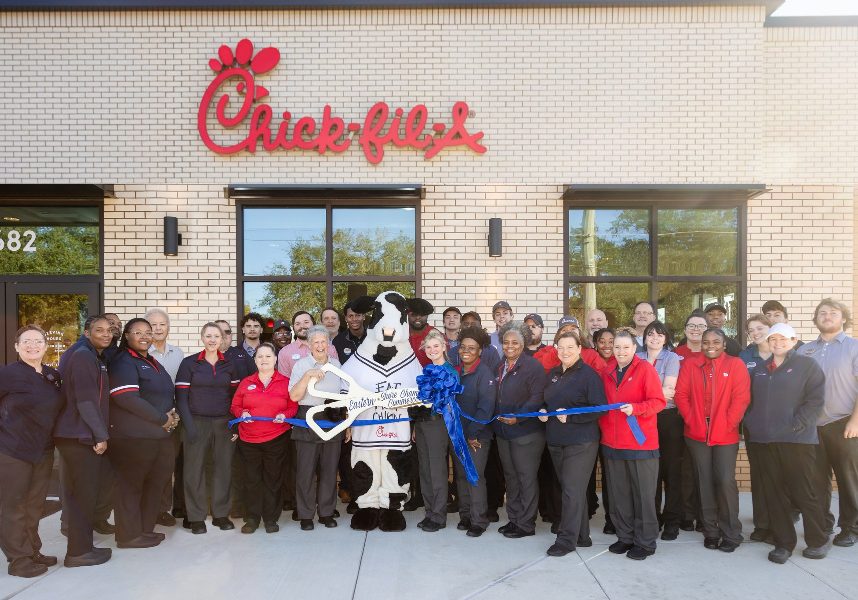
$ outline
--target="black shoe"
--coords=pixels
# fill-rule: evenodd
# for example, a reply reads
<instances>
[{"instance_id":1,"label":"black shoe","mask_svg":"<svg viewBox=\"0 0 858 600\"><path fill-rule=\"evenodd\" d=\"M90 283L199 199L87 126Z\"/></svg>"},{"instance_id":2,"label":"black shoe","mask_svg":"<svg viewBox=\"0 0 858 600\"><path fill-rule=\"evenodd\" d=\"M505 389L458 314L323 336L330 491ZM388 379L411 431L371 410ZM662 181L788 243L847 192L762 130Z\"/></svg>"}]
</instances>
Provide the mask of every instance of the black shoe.
<instances>
[{"instance_id":1,"label":"black shoe","mask_svg":"<svg viewBox=\"0 0 858 600\"><path fill-rule=\"evenodd\" d=\"M176 521L175 517L168 512L163 512L158 515L156 520L156 524L168 527L176 526Z\"/></svg>"},{"instance_id":2,"label":"black shoe","mask_svg":"<svg viewBox=\"0 0 858 600\"><path fill-rule=\"evenodd\" d=\"M458 501L455 500L447 503L447 513L450 514L458 513L459 511L459 505Z\"/></svg>"},{"instance_id":3,"label":"black shoe","mask_svg":"<svg viewBox=\"0 0 858 600\"><path fill-rule=\"evenodd\" d=\"M552 522L552 523L550 527L550 532L553 534L557 534L559 530L559 522L556 521Z\"/></svg>"},{"instance_id":4,"label":"black shoe","mask_svg":"<svg viewBox=\"0 0 858 600\"><path fill-rule=\"evenodd\" d=\"M302 519L300 519L298 515L297 510L293 510L291 515L291 519L294 521L299 522L297 521L302 521Z\"/></svg>"},{"instance_id":5,"label":"black shoe","mask_svg":"<svg viewBox=\"0 0 858 600\"><path fill-rule=\"evenodd\" d=\"M626 555L629 559L641 561L654 554L655 550L646 549L642 547L636 545L627 551Z\"/></svg>"},{"instance_id":6,"label":"black shoe","mask_svg":"<svg viewBox=\"0 0 858 600\"><path fill-rule=\"evenodd\" d=\"M187 517L187 514L185 510L180 508L174 508L172 512L172 516L177 519L183 519Z\"/></svg>"},{"instance_id":7,"label":"black shoe","mask_svg":"<svg viewBox=\"0 0 858 600\"><path fill-rule=\"evenodd\" d=\"M318 522L328 528L333 528L337 527L337 522L332 515L331 517L319 517Z\"/></svg>"},{"instance_id":8,"label":"black shoe","mask_svg":"<svg viewBox=\"0 0 858 600\"><path fill-rule=\"evenodd\" d=\"M186 529L191 529L192 527L192 523L193 522L189 521L186 517L182 519L182 527Z\"/></svg>"},{"instance_id":9,"label":"black shoe","mask_svg":"<svg viewBox=\"0 0 858 600\"><path fill-rule=\"evenodd\" d=\"M550 546L546 552L547 556L557 557L561 557L567 555L575 550L567 547L558 543L556 543Z\"/></svg>"},{"instance_id":10,"label":"black shoe","mask_svg":"<svg viewBox=\"0 0 858 600\"><path fill-rule=\"evenodd\" d=\"M826 557L832 546L832 540L829 538L823 546L815 547L807 547L802 552L802 556L809 559L822 559Z\"/></svg>"},{"instance_id":11,"label":"black shoe","mask_svg":"<svg viewBox=\"0 0 858 600\"><path fill-rule=\"evenodd\" d=\"M205 534L207 531L206 525L204 521L197 521L195 522L190 522L191 527L190 527L192 534Z\"/></svg>"},{"instance_id":12,"label":"black shoe","mask_svg":"<svg viewBox=\"0 0 858 600\"><path fill-rule=\"evenodd\" d=\"M117 541L117 546L120 548L134 549L149 548L154 547L160 544L161 540L156 538L148 537L144 535L139 536L126 542Z\"/></svg>"},{"instance_id":13,"label":"black shoe","mask_svg":"<svg viewBox=\"0 0 858 600\"><path fill-rule=\"evenodd\" d=\"M509 531L510 531L515 528L515 526L512 522L508 522L508 523L498 528L498 533L504 534Z\"/></svg>"},{"instance_id":14,"label":"black shoe","mask_svg":"<svg viewBox=\"0 0 858 600\"><path fill-rule=\"evenodd\" d=\"M354 514L359 509L358 504L354 501L352 501L347 504L346 510L347 514Z\"/></svg>"},{"instance_id":15,"label":"black shoe","mask_svg":"<svg viewBox=\"0 0 858 600\"><path fill-rule=\"evenodd\" d=\"M695 530L694 520L681 520L679 527L681 530L690 532Z\"/></svg>"},{"instance_id":16,"label":"black shoe","mask_svg":"<svg viewBox=\"0 0 858 600\"><path fill-rule=\"evenodd\" d=\"M661 539L667 541L672 541L678 538L679 531L679 527L674 524L666 524L663 531L661 535Z\"/></svg>"},{"instance_id":17,"label":"black shoe","mask_svg":"<svg viewBox=\"0 0 858 600\"><path fill-rule=\"evenodd\" d=\"M424 506L422 499L417 499L413 498L404 504L403 510L411 512L416 510Z\"/></svg>"},{"instance_id":18,"label":"black shoe","mask_svg":"<svg viewBox=\"0 0 858 600\"><path fill-rule=\"evenodd\" d=\"M430 520L426 520L428 521L423 525L422 530L425 532L436 532L442 529L446 528L446 523L444 524L438 523Z\"/></svg>"},{"instance_id":19,"label":"black shoe","mask_svg":"<svg viewBox=\"0 0 858 600\"><path fill-rule=\"evenodd\" d=\"M37 551L31 558L32 562L50 567L56 565L58 561L57 557L53 556L46 556Z\"/></svg>"},{"instance_id":20,"label":"black shoe","mask_svg":"<svg viewBox=\"0 0 858 600\"><path fill-rule=\"evenodd\" d=\"M704 547L708 549L715 550L719 549L720 539L718 538L712 538L706 537L708 538L704 538Z\"/></svg>"},{"instance_id":21,"label":"black shoe","mask_svg":"<svg viewBox=\"0 0 858 600\"><path fill-rule=\"evenodd\" d=\"M840 547L850 547L854 545L858 540L858 535L846 530L841 529L841 532L834 537L833 544Z\"/></svg>"},{"instance_id":22,"label":"black shoe","mask_svg":"<svg viewBox=\"0 0 858 600\"><path fill-rule=\"evenodd\" d=\"M426 524L430 522L430 518L426 517L424 519L420 521L417 525L418 528L422 529Z\"/></svg>"},{"instance_id":23,"label":"black shoe","mask_svg":"<svg viewBox=\"0 0 858 600\"><path fill-rule=\"evenodd\" d=\"M698 532L704 532L704 527L702 522L698 520L696 523L695 527L695 531Z\"/></svg>"},{"instance_id":24,"label":"black shoe","mask_svg":"<svg viewBox=\"0 0 858 600\"><path fill-rule=\"evenodd\" d=\"M341 515L337 509L334 509L332 516L334 518L340 518L341 516Z\"/></svg>"},{"instance_id":25,"label":"black shoe","mask_svg":"<svg viewBox=\"0 0 858 600\"><path fill-rule=\"evenodd\" d=\"M579 537L576 544L576 547L592 547L593 545L592 539L588 536L586 537Z\"/></svg>"},{"instance_id":26,"label":"black shoe","mask_svg":"<svg viewBox=\"0 0 858 600\"><path fill-rule=\"evenodd\" d=\"M765 529L759 528L755 528L750 535L749 538L751 541L760 542L765 542L771 535L770 531Z\"/></svg>"},{"instance_id":27,"label":"black shoe","mask_svg":"<svg viewBox=\"0 0 858 600\"><path fill-rule=\"evenodd\" d=\"M606 522L603 528L603 533L607 535L616 535L616 530L614 526L611 522Z\"/></svg>"},{"instance_id":28,"label":"black shoe","mask_svg":"<svg viewBox=\"0 0 858 600\"><path fill-rule=\"evenodd\" d=\"M45 574L48 570L48 566L44 564L33 561L31 557L21 557L11 562L8 567L8 574L14 576L25 578L33 578Z\"/></svg>"},{"instance_id":29,"label":"black shoe","mask_svg":"<svg viewBox=\"0 0 858 600\"><path fill-rule=\"evenodd\" d=\"M466 535L469 537L480 537L484 533L485 529L477 526L472 526L467 530Z\"/></svg>"},{"instance_id":30,"label":"black shoe","mask_svg":"<svg viewBox=\"0 0 858 600\"><path fill-rule=\"evenodd\" d=\"M726 553L732 553L738 548L740 544L730 541L725 539L721 541L718 547L718 551L719 550Z\"/></svg>"},{"instance_id":31,"label":"black shoe","mask_svg":"<svg viewBox=\"0 0 858 600\"><path fill-rule=\"evenodd\" d=\"M143 532L142 536L159 540L160 541L158 542L166 540L166 536L164 533L156 532Z\"/></svg>"},{"instance_id":32,"label":"black shoe","mask_svg":"<svg viewBox=\"0 0 858 600\"><path fill-rule=\"evenodd\" d=\"M64 566L68 568L99 565L107 562L111 558L112 553L110 548L94 548L90 552L76 556L66 556L64 560Z\"/></svg>"},{"instance_id":33,"label":"black shoe","mask_svg":"<svg viewBox=\"0 0 858 600\"><path fill-rule=\"evenodd\" d=\"M488 522L494 523L499 522L500 518L498 513L497 510L488 510L486 513L486 518L490 521Z\"/></svg>"},{"instance_id":34,"label":"black shoe","mask_svg":"<svg viewBox=\"0 0 858 600\"><path fill-rule=\"evenodd\" d=\"M232 530L235 528L234 524L229 518L225 517L221 517L219 518L215 518L211 521L213 525L219 527L222 531Z\"/></svg>"},{"instance_id":35,"label":"black shoe","mask_svg":"<svg viewBox=\"0 0 858 600\"><path fill-rule=\"evenodd\" d=\"M266 533L276 533L280 531L279 526L277 522L268 522L264 525Z\"/></svg>"},{"instance_id":36,"label":"black shoe","mask_svg":"<svg viewBox=\"0 0 858 600\"><path fill-rule=\"evenodd\" d=\"M462 519L457 525L457 529L461 531L465 531L471 528L471 524L470 519Z\"/></svg>"},{"instance_id":37,"label":"black shoe","mask_svg":"<svg viewBox=\"0 0 858 600\"><path fill-rule=\"evenodd\" d=\"M536 535L534 531L527 532L514 525L514 529L511 530L504 533L504 537L512 539L517 539Z\"/></svg>"},{"instance_id":38,"label":"black shoe","mask_svg":"<svg viewBox=\"0 0 858 600\"><path fill-rule=\"evenodd\" d=\"M285 500L283 506L283 511L286 512L293 511L297 508L294 502L290 500Z\"/></svg>"},{"instance_id":39,"label":"black shoe","mask_svg":"<svg viewBox=\"0 0 858 600\"><path fill-rule=\"evenodd\" d=\"M242 527L241 529L241 533L246 534L251 534L255 532L259 525L259 522L254 519L248 519Z\"/></svg>"},{"instance_id":40,"label":"black shoe","mask_svg":"<svg viewBox=\"0 0 858 600\"><path fill-rule=\"evenodd\" d=\"M300 519L300 526L301 530L305 531L309 531L314 529L314 524L312 519Z\"/></svg>"},{"instance_id":41,"label":"black shoe","mask_svg":"<svg viewBox=\"0 0 858 600\"><path fill-rule=\"evenodd\" d=\"M93 530L98 533L104 535L113 535L115 532L115 526L110 523L105 519L93 523Z\"/></svg>"},{"instance_id":42,"label":"black shoe","mask_svg":"<svg viewBox=\"0 0 858 600\"><path fill-rule=\"evenodd\" d=\"M610 545L608 549L611 553L618 554L625 554L635 546L631 543L626 543L621 541L617 541Z\"/></svg>"},{"instance_id":43,"label":"black shoe","mask_svg":"<svg viewBox=\"0 0 858 600\"><path fill-rule=\"evenodd\" d=\"M768 553L768 560L774 563L781 564L785 564L791 555L791 551L790 551L785 548L781 547L777 547Z\"/></svg>"}]
</instances>

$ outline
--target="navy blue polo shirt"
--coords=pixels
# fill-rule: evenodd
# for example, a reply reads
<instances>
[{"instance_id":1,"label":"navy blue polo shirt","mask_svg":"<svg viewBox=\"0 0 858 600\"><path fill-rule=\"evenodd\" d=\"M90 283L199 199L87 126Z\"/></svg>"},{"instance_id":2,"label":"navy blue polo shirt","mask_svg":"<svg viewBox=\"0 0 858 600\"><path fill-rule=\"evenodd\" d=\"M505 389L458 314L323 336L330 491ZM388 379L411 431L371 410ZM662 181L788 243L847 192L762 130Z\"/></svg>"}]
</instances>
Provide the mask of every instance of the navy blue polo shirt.
<instances>
[{"instance_id":1,"label":"navy blue polo shirt","mask_svg":"<svg viewBox=\"0 0 858 600\"><path fill-rule=\"evenodd\" d=\"M60 390L61 380L59 372L48 366L42 364L42 374L21 360L0 369L0 452L14 458L34 464L39 462L53 447L52 433L56 419L64 403Z\"/></svg>"},{"instance_id":2,"label":"navy blue polo shirt","mask_svg":"<svg viewBox=\"0 0 858 600\"><path fill-rule=\"evenodd\" d=\"M212 417L221 417L229 415L232 398L240 380L235 363L218 351L218 361L213 365L205 360L205 350L197 354L186 357L182 362L177 373L175 386L176 394L176 404L183 419L188 419L193 416Z\"/></svg>"},{"instance_id":3,"label":"navy blue polo shirt","mask_svg":"<svg viewBox=\"0 0 858 600\"><path fill-rule=\"evenodd\" d=\"M110 427L111 437L154 439L162 439L170 435L162 426L168 421L166 414L174 407L174 387L171 377L164 367L151 355L143 356L130 349L125 349L111 360L108 369L110 385L111 414Z\"/></svg>"},{"instance_id":4,"label":"navy blue polo shirt","mask_svg":"<svg viewBox=\"0 0 858 600\"><path fill-rule=\"evenodd\" d=\"M601 377L580 359L564 371L562 365L550 370L546 376L546 384L543 394L548 411L606 405L607 401ZM562 423L555 417L550 417L546 427L547 444L562 446L600 441L600 433L598 419L605 413L586 413L577 415L567 415L566 423Z\"/></svg>"},{"instance_id":5,"label":"navy blue polo shirt","mask_svg":"<svg viewBox=\"0 0 858 600\"><path fill-rule=\"evenodd\" d=\"M241 346L230 346L224 354L227 360L231 361L235 365L236 375L239 381L250 375L256 373L257 369L254 358ZM178 382L178 373L177 380Z\"/></svg>"}]
</instances>

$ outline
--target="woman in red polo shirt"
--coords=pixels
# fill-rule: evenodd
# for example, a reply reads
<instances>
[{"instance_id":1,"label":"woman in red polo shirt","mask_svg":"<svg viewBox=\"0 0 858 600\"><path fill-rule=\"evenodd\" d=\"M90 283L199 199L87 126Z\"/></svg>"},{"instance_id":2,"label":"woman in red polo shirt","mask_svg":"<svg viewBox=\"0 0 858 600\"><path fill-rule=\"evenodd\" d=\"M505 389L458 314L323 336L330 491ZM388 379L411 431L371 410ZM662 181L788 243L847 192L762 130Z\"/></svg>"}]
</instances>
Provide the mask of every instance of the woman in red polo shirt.
<instances>
[{"instance_id":1,"label":"woman in red polo shirt","mask_svg":"<svg viewBox=\"0 0 858 600\"><path fill-rule=\"evenodd\" d=\"M237 417L273 417L274 421L248 421L240 423L238 449L244 465L244 494L246 506L246 522L241 531L248 534L253 533L263 520L267 534L279 531L278 520L283 507L281 497L283 465L287 449L289 424L283 422L287 418L295 417L299 405L291 400L289 393L289 379L276 370L277 358L276 351L271 343L263 343L257 348L254 358L258 371L242 380L233 398L231 412Z\"/></svg>"},{"instance_id":2,"label":"woman in red polo shirt","mask_svg":"<svg viewBox=\"0 0 858 600\"><path fill-rule=\"evenodd\" d=\"M750 402L750 379L744 361L726 354L726 337L722 329L708 328L702 336L702 356L686 358L687 364L680 370L674 400L685 423L685 436L694 467L700 500L704 531L704 547L732 553L742 541L738 491L735 475L735 468L739 442L739 425Z\"/></svg>"}]
</instances>

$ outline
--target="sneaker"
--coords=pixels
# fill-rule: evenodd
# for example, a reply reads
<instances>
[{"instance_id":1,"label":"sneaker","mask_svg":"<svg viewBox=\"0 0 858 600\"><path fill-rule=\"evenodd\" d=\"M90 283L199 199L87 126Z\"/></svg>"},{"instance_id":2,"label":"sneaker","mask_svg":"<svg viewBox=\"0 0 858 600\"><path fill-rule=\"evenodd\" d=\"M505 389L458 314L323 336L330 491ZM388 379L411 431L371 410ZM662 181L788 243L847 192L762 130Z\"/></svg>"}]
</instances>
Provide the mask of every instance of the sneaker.
<instances>
[{"instance_id":1,"label":"sneaker","mask_svg":"<svg viewBox=\"0 0 858 600\"><path fill-rule=\"evenodd\" d=\"M112 553L110 548L94 548L90 552L76 556L72 556L66 555L64 562L64 566L68 568L99 565L107 562L111 558Z\"/></svg>"},{"instance_id":2,"label":"sneaker","mask_svg":"<svg viewBox=\"0 0 858 600\"><path fill-rule=\"evenodd\" d=\"M790 551L785 548L781 547L777 547L768 553L768 560L774 563L779 564L785 564L791 555L791 551Z\"/></svg>"},{"instance_id":3,"label":"sneaker","mask_svg":"<svg viewBox=\"0 0 858 600\"><path fill-rule=\"evenodd\" d=\"M610 545L608 549L611 553L618 554L625 554L635 546L631 543L626 543L621 541L617 541Z\"/></svg>"},{"instance_id":4,"label":"sneaker","mask_svg":"<svg viewBox=\"0 0 858 600\"><path fill-rule=\"evenodd\" d=\"M661 539L667 541L672 541L678 539L679 529L678 525L672 524L666 524L663 531L661 535Z\"/></svg>"},{"instance_id":5,"label":"sneaker","mask_svg":"<svg viewBox=\"0 0 858 600\"><path fill-rule=\"evenodd\" d=\"M556 543L550 546L546 552L547 556L557 557L561 557L567 555L575 550L567 547L558 543Z\"/></svg>"},{"instance_id":6,"label":"sneaker","mask_svg":"<svg viewBox=\"0 0 858 600\"><path fill-rule=\"evenodd\" d=\"M158 515L156 522L158 524L167 527L171 527L176 525L176 518L168 512L163 512Z\"/></svg>"},{"instance_id":7,"label":"sneaker","mask_svg":"<svg viewBox=\"0 0 858 600\"><path fill-rule=\"evenodd\" d=\"M719 550L726 553L732 553L738 548L740 544L730 541L725 539L721 541L718 547L718 551Z\"/></svg>"},{"instance_id":8,"label":"sneaker","mask_svg":"<svg viewBox=\"0 0 858 600\"><path fill-rule=\"evenodd\" d=\"M48 570L48 566L44 564L33 561L31 557L21 557L11 562L8 567L8 574L13 576L25 578L33 578L45 574Z\"/></svg>"},{"instance_id":9,"label":"sneaker","mask_svg":"<svg viewBox=\"0 0 858 600\"><path fill-rule=\"evenodd\" d=\"M638 546L633 546L626 554L627 557L633 560L637 560L639 561L644 560L655 553L655 549L646 549L642 547Z\"/></svg>"},{"instance_id":10,"label":"sneaker","mask_svg":"<svg viewBox=\"0 0 858 600\"><path fill-rule=\"evenodd\" d=\"M807 547L802 552L802 556L809 559L822 559L826 557L832 546L832 541L830 537L823 546L815 547Z\"/></svg>"}]
</instances>

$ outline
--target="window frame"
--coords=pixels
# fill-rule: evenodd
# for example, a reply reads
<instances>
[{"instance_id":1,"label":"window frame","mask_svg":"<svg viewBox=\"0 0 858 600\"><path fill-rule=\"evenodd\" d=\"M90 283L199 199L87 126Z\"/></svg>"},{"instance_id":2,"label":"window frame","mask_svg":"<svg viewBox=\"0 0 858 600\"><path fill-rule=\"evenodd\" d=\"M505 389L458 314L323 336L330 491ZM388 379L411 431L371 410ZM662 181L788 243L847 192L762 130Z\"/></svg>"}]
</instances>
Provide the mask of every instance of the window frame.
<instances>
[{"instance_id":1,"label":"window frame","mask_svg":"<svg viewBox=\"0 0 858 600\"><path fill-rule=\"evenodd\" d=\"M236 199L236 226L237 243L236 254L237 276L237 318L239 323L244 314L244 283L261 282L293 282L324 283L326 291L326 305L331 306L334 300L334 283L393 282L414 283L416 297L421 296L421 205L419 199L351 198L347 196L331 198L246 198ZM415 274L408 276L346 275L333 275L333 212L334 208L414 208L415 228ZM248 208L325 208L325 274L316 276L266 275L248 276L244 274L244 211ZM269 318L276 318L276 315L263 315ZM339 311L343 307L334 307ZM302 310L299 306L294 310Z\"/></svg>"},{"instance_id":2,"label":"window frame","mask_svg":"<svg viewBox=\"0 0 858 600\"><path fill-rule=\"evenodd\" d=\"M639 299L650 301L658 310L659 283L732 283L736 285L737 295L737 338L742 339L746 314L747 282L747 196L724 198L674 198L669 194L652 197L645 193L639 195L623 194L618 197L614 194L576 194L573 198L565 198L563 211L564 251L563 276L564 280L564 307L567 314L571 314L569 288L571 284L596 283L648 283L650 297ZM570 251L569 234L569 210L595 209L647 209L649 213L650 261L650 274L645 276L572 276L569 271L569 255ZM658 275L658 209L737 209L736 275ZM680 337L682 332L673 332Z\"/></svg>"}]
</instances>

